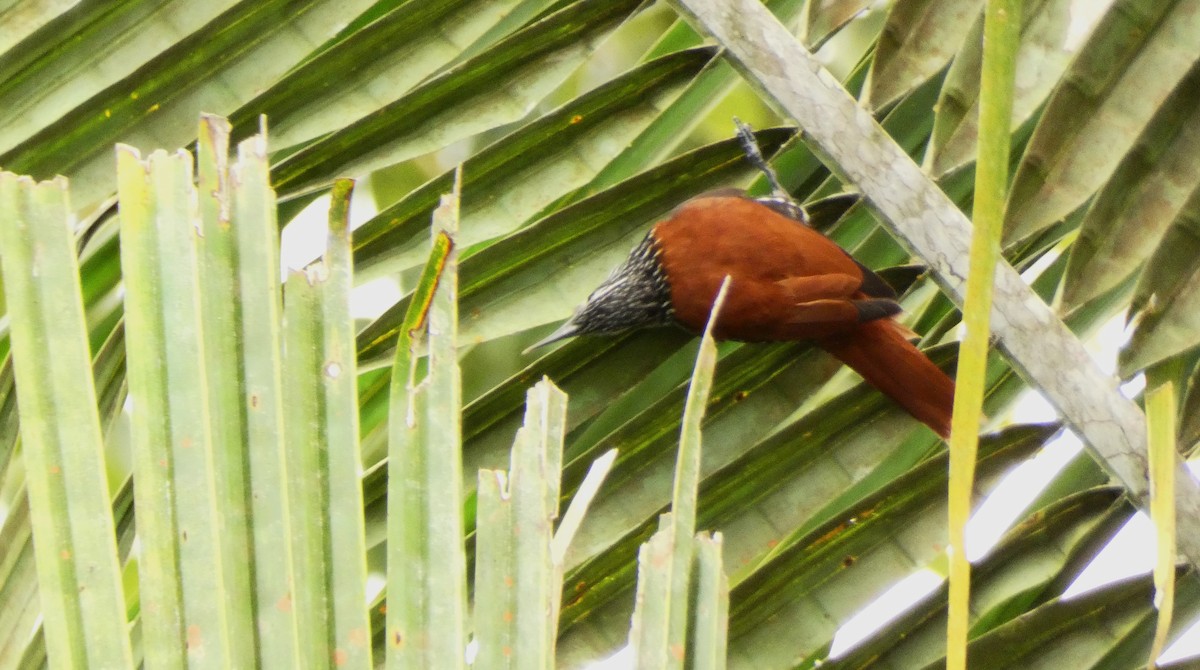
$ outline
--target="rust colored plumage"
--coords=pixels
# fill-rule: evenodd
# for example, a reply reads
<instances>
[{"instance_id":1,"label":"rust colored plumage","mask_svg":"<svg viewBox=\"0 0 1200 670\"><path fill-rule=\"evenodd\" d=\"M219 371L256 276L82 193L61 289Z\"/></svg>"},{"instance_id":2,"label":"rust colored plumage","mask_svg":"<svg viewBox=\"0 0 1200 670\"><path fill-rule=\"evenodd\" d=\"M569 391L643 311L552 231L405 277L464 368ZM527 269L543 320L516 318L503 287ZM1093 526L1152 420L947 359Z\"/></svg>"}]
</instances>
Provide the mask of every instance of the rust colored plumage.
<instances>
[{"instance_id":1,"label":"rust colored plumage","mask_svg":"<svg viewBox=\"0 0 1200 670\"><path fill-rule=\"evenodd\" d=\"M560 330L542 343L589 332L614 332L628 328L674 322L694 332L702 332L715 296L726 274L733 278L714 332L718 338L751 342L811 340L856 370L864 378L942 436L948 436L955 384L907 339L913 334L891 317L900 312L893 289L830 240L786 213L787 209L728 190L690 199L653 227L646 239Z\"/></svg>"}]
</instances>

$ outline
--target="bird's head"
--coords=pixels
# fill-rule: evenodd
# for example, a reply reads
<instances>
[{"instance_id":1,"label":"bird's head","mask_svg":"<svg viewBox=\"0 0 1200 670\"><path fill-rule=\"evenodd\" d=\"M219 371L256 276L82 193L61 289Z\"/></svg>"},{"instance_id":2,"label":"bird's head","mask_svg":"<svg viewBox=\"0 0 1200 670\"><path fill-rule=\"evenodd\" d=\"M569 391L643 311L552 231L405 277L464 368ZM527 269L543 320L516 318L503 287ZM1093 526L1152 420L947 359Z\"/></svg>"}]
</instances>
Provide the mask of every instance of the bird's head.
<instances>
[{"instance_id":1,"label":"bird's head","mask_svg":"<svg viewBox=\"0 0 1200 670\"><path fill-rule=\"evenodd\" d=\"M579 335L596 334L614 334L636 328L665 325L674 322L670 296L670 286L660 261L660 250L651 232L588 298L563 325L549 335L528 348L526 352L553 342Z\"/></svg>"}]
</instances>

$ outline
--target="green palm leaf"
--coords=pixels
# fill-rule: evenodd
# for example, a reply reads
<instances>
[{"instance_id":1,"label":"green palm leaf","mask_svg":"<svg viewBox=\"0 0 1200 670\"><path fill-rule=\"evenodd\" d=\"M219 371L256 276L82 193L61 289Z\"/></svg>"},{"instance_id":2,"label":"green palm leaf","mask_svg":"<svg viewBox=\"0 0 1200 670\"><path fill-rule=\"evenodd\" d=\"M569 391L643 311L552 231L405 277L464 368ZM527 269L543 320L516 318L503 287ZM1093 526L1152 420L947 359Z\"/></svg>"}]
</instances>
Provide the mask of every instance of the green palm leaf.
<instances>
[{"instance_id":1,"label":"green palm leaf","mask_svg":"<svg viewBox=\"0 0 1200 670\"><path fill-rule=\"evenodd\" d=\"M462 162L458 328L456 363L463 376L461 412L428 398L461 433L462 499L441 498L442 514L463 522L465 575L487 574L484 515L499 491L475 493L477 468L506 468L529 388L545 375L568 395L563 434L561 501L579 492L594 459L615 447L620 453L559 565L563 576L557 627L557 664L575 668L625 645L636 591L637 554L671 501L675 452L696 347L683 332L651 331L568 343L530 357L518 353L584 298L656 219L683 200L715 185L761 188L732 139L731 113L754 116L762 147L802 203L861 189L867 205L836 211L828 233L876 270L920 261L878 224L874 186L805 143L818 133L766 112L717 48L665 6L629 2L506 0L15 2L0 7L0 165L13 172L70 178L76 239L57 233L56 252L77 251L79 320L28 351L20 289L35 284L11 259L15 199L0 203L0 250L8 296L0 341L0 667L57 665L65 628L47 596L72 592L49 577L42 543L76 513L46 514L38 457L26 381L69 359L77 381L90 361L94 390L65 404L86 410L86 439L70 440L93 485L67 487L110 524L74 542L103 567L107 618L73 620L130 626L107 650L78 635L70 656L182 664L199 629L214 667L247 657L266 667L316 655L364 667L389 657L385 621L401 601L370 587L388 566L388 480L403 469L388 446L394 346L420 287L430 217ZM818 351L802 344L720 345L704 417L695 530L721 532L720 543L699 544L699 589L716 595L706 631L728 618L730 643L695 649L696 657L743 667L925 667L944 656L944 590L933 590L854 649L828 657L842 623L914 570L942 571L944 455L932 435ZM1082 336L1130 305L1139 319L1121 374L1169 359L1179 379L1194 378L1194 194L1187 106L1197 53L1194 2L1114 3L1074 55L1066 51L1064 2L1026 3L1013 131L1015 174L1008 210L1011 261L1031 273L1043 301L1065 290L1060 315ZM1141 500L1127 499L1089 455L1066 467L998 546L977 564L971 659L1071 660L1086 668L1130 668L1144 664L1155 620L1145 580L1113 585L1071 601L1060 595ZM894 3L884 24L857 13L865 2L765 3L814 42L846 49L847 90L863 89L889 136L933 171L951 201L967 207L976 134L979 2ZM355 193L355 207L376 195L368 222L335 242L323 268L292 277L280 303L275 232L341 176L365 177ZM903 302L937 362L952 364L958 313L934 283L897 269L911 283ZM1051 440L1052 427L1013 426L985 438L980 491ZM401 299L353 331L346 316L349 242L358 279L399 278ZM989 363L987 411L999 428L1029 369L1018 346ZM149 149L195 147L199 189L192 204L190 160L160 155L149 173L124 149L121 193L111 147L118 142ZM258 133L261 113L271 128L273 156L252 140L233 185L218 146ZM117 215L136 218L141 205L159 213L141 241L117 234ZM1180 578L1177 627L1198 613L1191 572ZM1189 392L1179 408L1182 434L1196 436L1198 394ZM254 381L261 416L254 417L238 384ZM183 510L165 491L195 492L197 505ZM341 378L321 374L350 345ZM231 127L211 118L196 132L201 110L230 116ZM197 227L167 235L167 221L196 220ZM1200 542L1189 534L1181 507L1180 546ZM732 590L723 612L720 564ZM194 260L182 244L202 231ZM149 202L149 180L164 183ZM59 224L73 215L56 203ZM841 47L857 31L870 38Z\"/></svg>"}]
</instances>

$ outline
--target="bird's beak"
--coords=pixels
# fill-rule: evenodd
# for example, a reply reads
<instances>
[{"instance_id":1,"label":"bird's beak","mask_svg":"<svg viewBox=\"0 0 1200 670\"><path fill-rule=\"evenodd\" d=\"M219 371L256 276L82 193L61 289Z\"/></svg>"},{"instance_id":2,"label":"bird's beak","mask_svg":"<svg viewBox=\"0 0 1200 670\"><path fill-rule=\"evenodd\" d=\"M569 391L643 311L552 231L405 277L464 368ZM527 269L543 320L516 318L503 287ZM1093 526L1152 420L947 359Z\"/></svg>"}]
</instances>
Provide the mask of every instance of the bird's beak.
<instances>
[{"instance_id":1,"label":"bird's beak","mask_svg":"<svg viewBox=\"0 0 1200 670\"><path fill-rule=\"evenodd\" d=\"M533 350L554 342L574 336L578 334L580 330L579 326L575 323L574 318L570 318L557 329L546 337L542 339L525 349L521 355L526 355Z\"/></svg>"}]
</instances>

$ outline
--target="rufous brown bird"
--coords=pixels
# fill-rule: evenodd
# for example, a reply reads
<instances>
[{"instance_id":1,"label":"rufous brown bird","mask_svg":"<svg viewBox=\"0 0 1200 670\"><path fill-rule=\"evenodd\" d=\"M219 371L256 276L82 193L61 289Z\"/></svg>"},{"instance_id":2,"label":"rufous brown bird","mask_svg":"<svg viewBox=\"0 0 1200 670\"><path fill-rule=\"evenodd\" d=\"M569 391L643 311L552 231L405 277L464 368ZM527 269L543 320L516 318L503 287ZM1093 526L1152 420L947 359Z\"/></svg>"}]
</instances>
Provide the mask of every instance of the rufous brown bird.
<instances>
[{"instance_id":1,"label":"rufous brown bird","mask_svg":"<svg viewBox=\"0 0 1200 670\"><path fill-rule=\"evenodd\" d=\"M716 338L751 342L810 340L853 368L861 376L943 437L949 434L955 383L908 340L915 335L893 318L902 310L891 286L805 222L803 211L788 198L752 198L735 189L723 189L688 200L654 226L628 257L589 297L563 326L535 346L578 335L615 333L635 328L676 324L698 334L704 330L717 291L727 274L732 280L714 330Z\"/></svg>"}]
</instances>

